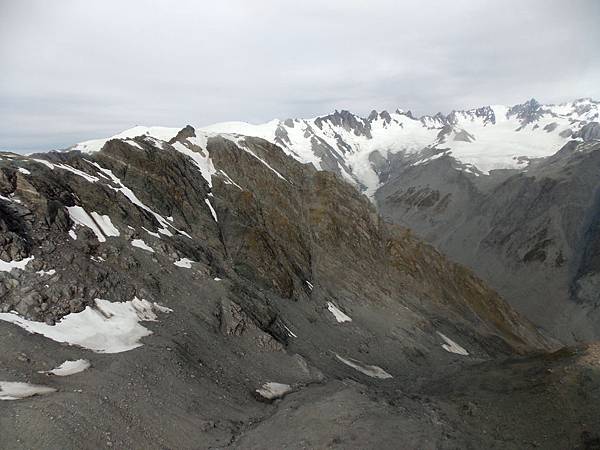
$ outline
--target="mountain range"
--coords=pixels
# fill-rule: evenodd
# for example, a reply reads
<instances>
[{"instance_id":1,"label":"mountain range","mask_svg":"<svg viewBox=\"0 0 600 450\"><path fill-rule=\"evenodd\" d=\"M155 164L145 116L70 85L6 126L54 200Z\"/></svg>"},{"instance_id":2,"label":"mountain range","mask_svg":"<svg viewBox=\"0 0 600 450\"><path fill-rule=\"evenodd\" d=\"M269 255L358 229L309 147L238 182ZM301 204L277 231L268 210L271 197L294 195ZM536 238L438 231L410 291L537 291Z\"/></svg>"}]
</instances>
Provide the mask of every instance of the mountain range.
<instances>
[{"instance_id":1,"label":"mountain range","mask_svg":"<svg viewBox=\"0 0 600 450\"><path fill-rule=\"evenodd\" d=\"M556 105L543 105L532 99L524 103L508 107L497 105L416 118L411 113L398 110L393 113L373 111L366 119L345 111L309 120L291 119L256 125L232 122L206 127L207 131L259 136L276 144L298 160L335 173L354 184L371 199L384 219L406 226L454 260L468 266L500 293L516 308L550 334L565 342L592 340L600 337L600 282L597 257L599 216L598 152L600 136L600 103L588 98Z\"/></svg>"},{"instance_id":2,"label":"mountain range","mask_svg":"<svg viewBox=\"0 0 600 450\"><path fill-rule=\"evenodd\" d=\"M600 443L598 345L590 342L597 336L598 220L596 196L599 156L598 102L584 99L563 105L541 105L533 100L513 107L494 106L417 119L409 112L374 112L365 119L345 111L309 120L290 119L259 125L229 123L193 128L136 127L109 138L82 142L67 150L29 155L0 152L0 346L0 448L594 448Z\"/></svg>"}]
</instances>

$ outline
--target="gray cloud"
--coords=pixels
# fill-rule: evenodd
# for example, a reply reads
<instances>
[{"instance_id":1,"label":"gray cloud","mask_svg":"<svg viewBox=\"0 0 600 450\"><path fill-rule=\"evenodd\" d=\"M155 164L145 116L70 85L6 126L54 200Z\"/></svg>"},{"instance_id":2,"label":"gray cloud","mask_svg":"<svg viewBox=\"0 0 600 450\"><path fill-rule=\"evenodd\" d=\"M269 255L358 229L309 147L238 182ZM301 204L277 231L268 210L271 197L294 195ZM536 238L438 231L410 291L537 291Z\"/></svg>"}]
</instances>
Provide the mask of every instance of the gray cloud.
<instances>
[{"instance_id":1,"label":"gray cloud","mask_svg":"<svg viewBox=\"0 0 600 450\"><path fill-rule=\"evenodd\" d=\"M583 96L600 97L600 28L600 3L594 0L552 1L385 1L285 1L279 0L165 1L69 0L45 1L0 1L0 148L22 151L62 148L82 140L110 135L137 124L179 126L189 123L200 125L225 120L265 121L275 117L313 116L344 108L366 115L371 109L411 109L419 114L498 103L513 104L534 96L544 102L559 102Z\"/></svg>"}]
</instances>

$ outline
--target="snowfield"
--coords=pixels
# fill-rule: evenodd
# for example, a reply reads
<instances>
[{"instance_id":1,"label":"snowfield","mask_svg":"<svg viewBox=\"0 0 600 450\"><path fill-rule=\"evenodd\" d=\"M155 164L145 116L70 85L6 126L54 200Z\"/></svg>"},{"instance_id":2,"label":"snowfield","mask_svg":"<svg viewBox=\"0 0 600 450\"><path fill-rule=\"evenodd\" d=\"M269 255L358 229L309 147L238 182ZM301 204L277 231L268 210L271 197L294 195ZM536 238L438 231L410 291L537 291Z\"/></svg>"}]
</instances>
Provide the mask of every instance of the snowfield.
<instances>
[{"instance_id":1,"label":"snowfield","mask_svg":"<svg viewBox=\"0 0 600 450\"><path fill-rule=\"evenodd\" d=\"M526 170L530 160L555 154L587 122L598 121L600 107L597 102L587 99L581 99L557 105L540 105L533 100L511 108L500 104L463 111L455 111L448 115L425 116L418 118L400 109L392 113L373 111L368 119L343 111L324 116L307 119L272 120L262 124L254 124L238 121L225 122L196 128L196 136L173 144L173 148L191 158L212 188L211 177L217 174L206 146L209 137L219 135L234 142L284 180L284 176L248 148L243 141L245 136L262 138L281 147L286 153L302 163L312 164L319 170L325 169L324 154L335 160L341 175L347 180L363 187L366 194L371 197L381 184L370 157L376 151L384 157L398 153L416 157L418 164L426 164L443 155L451 156L463 165L458 169L477 176L489 174L491 170L506 169ZM84 152L99 152L106 142L112 139L119 139L134 147L141 146L131 138L140 136L157 148L164 149L180 130L179 128L137 126L111 137L82 142L70 148ZM94 182L97 178L61 164L61 169L70 170ZM436 157L418 159L424 150L438 150ZM523 108L534 109L534 120L520 115ZM340 124L340 116L351 122ZM58 166L39 160L53 168Z\"/></svg>"},{"instance_id":2,"label":"snowfield","mask_svg":"<svg viewBox=\"0 0 600 450\"><path fill-rule=\"evenodd\" d=\"M118 353L128 351L142 346L140 339L153 333L143 326L139 322L158 320L154 310L165 311L145 300L136 298L131 301L120 303L115 303L101 299L96 299L94 308L88 306L81 312L68 314L54 325L24 319L15 313L0 313L0 320L12 323L32 333L40 334L52 340L78 346L92 350L99 353Z\"/></svg>"}]
</instances>

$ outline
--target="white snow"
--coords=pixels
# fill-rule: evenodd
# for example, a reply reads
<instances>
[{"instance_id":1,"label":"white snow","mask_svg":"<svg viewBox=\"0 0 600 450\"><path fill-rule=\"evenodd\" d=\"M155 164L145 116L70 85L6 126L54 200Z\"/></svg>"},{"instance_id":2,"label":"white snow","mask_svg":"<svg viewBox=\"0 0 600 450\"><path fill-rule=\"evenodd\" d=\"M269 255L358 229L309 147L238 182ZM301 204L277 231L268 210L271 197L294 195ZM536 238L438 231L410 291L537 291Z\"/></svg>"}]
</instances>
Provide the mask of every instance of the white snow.
<instances>
[{"instance_id":1,"label":"white snow","mask_svg":"<svg viewBox=\"0 0 600 450\"><path fill-rule=\"evenodd\" d=\"M206 153L206 155L200 153L200 152L190 149L180 142L175 142L172 146L178 151L186 155L192 159L204 178L212 189L212 177L216 172L216 170L209 155L207 150L203 149L202 151ZM199 142L196 140L192 142Z\"/></svg>"},{"instance_id":2,"label":"white snow","mask_svg":"<svg viewBox=\"0 0 600 450\"><path fill-rule=\"evenodd\" d=\"M287 182L290 182L284 177L275 169L263 159L250 150L246 143L244 139L239 139L232 139L238 146L240 148L245 151L258 160L271 171L277 175L281 179Z\"/></svg>"},{"instance_id":3,"label":"white snow","mask_svg":"<svg viewBox=\"0 0 600 450\"><path fill-rule=\"evenodd\" d=\"M0 199L11 202L14 202L20 204L22 203L21 200L18 199L14 197L14 194L11 194L11 197L7 197L2 195L0 195Z\"/></svg>"},{"instance_id":4,"label":"white snow","mask_svg":"<svg viewBox=\"0 0 600 450\"><path fill-rule=\"evenodd\" d=\"M219 133L238 134L259 137L270 141L280 121L276 119L267 123L255 125L244 122L237 122L235 121L219 123L203 127L202 130L213 133Z\"/></svg>"},{"instance_id":5,"label":"white snow","mask_svg":"<svg viewBox=\"0 0 600 450\"><path fill-rule=\"evenodd\" d=\"M50 276L54 275L56 272L56 270L54 269L52 269L47 271L41 270L36 272L38 275L43 276L47 275Z\"/></svg>"},{"instance_id":6,"label":"white snow","mask_svg":"<svg viewBox=\"0 0 600 450\"><path fill-rule=\"evenodd\" d=\"M126 140L129 144L139 146L135 141L127 140L139 136L148 136L161 141L168 141L177 135L181 128L157 127L136 126L111 137L107 138L91 140L79 143L72 147L71 150L78 150L87 153L91 153L100 151L106 142L113 139L119 139Z\"/></svg>"},{"instance_id":7,"label":"white snow","mask_svg":"<svg viewBox=\"0 0 600 450\"><path fill-rule=\"evenodd\" d=\"M228 174L224 171L223 170L219 170L219 173L225 178L224 183L229 185L233 185L237 187L239 190L244 191L244 189L238 184L230 178Z\"/></svg>"},{"instance_id":8,"label":"white snow","mask_svg":"<svg viewBox=\"0 0 600 450\"><path fill-rule=\"evenodd\" d=\"M56 389L50 387L21 382L14 382L0 381L0 400L17 400L37 395L41 395L56 392Z\"/></svg>"},{"instance_id":9,"label":"white snow","mask_svg":"<svg viewBox=\"0 0 600 450\"><path fill-rule=\"evenodd\" d=\"M552 155L564 145L567 140L559 135L559 132L565 129L567 124L550 133L543 130L544 126L554 122L553 118L543 118L538 122L539 128L534 130L531 125L520 131L516 131L521 125L514 116L493 125L489 123L484 124L481 120L460 119L456 127L465 129L476 138L474 142L455 141L439 144L437 148L449 148L453 157L464 163L470 163L485 173L495 169L504 169L508 168L517 169L521 167L518 160L519 155L534 158Z\"/></svg>"},{"instance_id":10,"label":"white snow","mask_svg":"<svg viewBox=\"0 0 600 450\"><path fill-rule=\"evenodd\" d=\"M44 165L50 169L52 170L54 169L54 165L48 161L41 159L37 159L33 158L32 160L36 162L40 163Z\"/></svg>"},{"instance_id":11,"label":"white snow","mask_svg":"<svg viewBox=\"0 0 600 450\"><path fill-rule=\"evenodd\" d=\"M154 250L149 246L141 239L134 239L131 241L131 245L138 248L145 250L149 252L154 253Z\"/></svg>"},{"instance_id":12,"label":"white snow","mask_svg":"<svg viewBox=\"0 0 600 450\"><path fill-rule=\"evenodd\" d=\"M19 167L18 170L21 173L26 175L30 175L31 173L30 171L24 168Z\"/></svg>"},{"instance_id":13,"label":"white snow","mask_svg":"<svg viewBox=\"0 0 600 450\"><path fill-rule=\"evenodd\" d=\"M161 305L156 302L154 302L153 305L155 310L160 311L158 312L169 313L174 311L172 309Z\"/></svg>"},{"instance_id":14,"label":"white snow","mask_svg":"<svg viewBox=\"0 0 600 450\"><path fill-rule=\"evenodd\" d=\"M21 261L11 261L7 262L0 259L0 271L9 272L13 270L13 269L24 270L28 263L34 259L34 256L30 256L30 257L22 259Z\"/></svg>"},{"instance_id":15,"label":"white snow","mask_svg":"<svg viewBox=\"0 0 600 450\"><path fill-rule=\"evenodd\" d=\"M143 149L136 141L128 139L129 140L125 140L124 142L137 148L143 150Z\"/></svg>"},{"instance_id":16,"label":"white snow","mask_svg":"<svg viewBox=\"0 0 600 450\"><path fill-rule=\"evenodd\" d=\"M263 397L269 400L271 400L282 397L286 394L292 391L291 385L281 383L273 382L268 382L263 384L261 388L257 389L256 392Z\"/></svg>"},{"instance_id":17,"label":"white snow","mask_svg":"<svg viewBox=\"0 0 600 450\"><path fill-rule=\"evenodd\" d=\"M305 280L305 282L311 291L312 289L313 291L313 284L307 280Z\"/></svg>"},{"instance_id":18,"label":"white snow","mask_svg":"<svg viewBox=\"0 0 600 450\"><path fill-rule=\"evenodd\" d=\"M79 206L74 206L72 207L65 207L68 211L70 217L73 221L76 224L88 227L93 231L97 238L99 242L106 242L106 239L99 227L89 214L85 210L85 209Z\"/></svg>"},{"instance_id":19,"label":"white snow","mask_svg":"<svg viewBox=\"0 0 600 450\"><path fill-rule=\"evenodd\" d=\"M119 178L115 176L111 170L103 168L98 164L92 161L85 160L90 164L94 166L104 174L109 177L111 181L120 187L109 187L117 192L121 192L130 202L148 212L152 214L160 224L163 227L158 229L159 233L172 237L172 233L167 229L170 227L174 229L179 233L188 237L191 238L186 232L177 229L162 216L140 201L133 191L123 184Z\"/></svg>"},{"instance_id":20,"label":"white snow","mask_svg":"<svg viewBox=\"0 0 600 450\"><path fill-rule=\"evenodd\" d=\"M65 164L56 164L53 166L61 169L66 170L85 179L90 182L95 182L99 180L100 179L96 177L80 170Z\"/></svg>"},{"instance_id":21,"label":"white snow","mask_svg":"<svg viewBox=\"0 0 600 450\"><path fill-rule=\"evenodd\" d=\"M151 231L144 227L142 227L142 229L152 236L158 238L160 238L160 234L155 232Z\"/></svg>"},{"instance_id":22,"label":"white snow","mask_svg":"<svg viewBox=\"0 0 600 450\"><path fill-rule=\"evenodd\" d=\"M43 373L52 374L58 376L67 376L75 374L82 372L86 370L91 366L90 362L84 359L74 360L75 361L68 360L63 363L54 369L47 371L41 371L38 373Z\"/></svg>"},{"instance_id":23,"label":"white snow","mask_svg":"<svg viewBox=\"0 0 600 450\"><path fill-rule=\"evenodd\" d=\"M393 378L392 375L387 372L383 369L377 366L373 365L368 365L361 362L357 360L350 358L344 358L336 354L336 358L345 364L366 375L374 378L385 379Z\"/></svg>"},{"instance_id":24,"label":"white snow","mask_svg":"<svg viewBox=\"0 0 600 450\"><path fill-rule=\"evenodd\" d=\"M221 278L217 277L214 277L214 281L221 281Z\"/></svg>"},{"instance_id":25,"label":"white snow","mask_svg":"<svg viewBox=\"0 0 600 450\"><path fill-rule=\"evenodd\" d=\"M193 261L187 258L182 258L174 262L174 266L175 265L179 267L191 269Z\"/></svg>"},{"instance_id":26,"label":"white snow","mask_svg":"<svg viewBox=\"0 0 600 450\"><path fill-rule=\"evenodd\" d=\"M436 333L447 343L443 344L442 343L442 348L449 352L465 356L469 355L468 351L446 336L440 332Z\"/></svg>"},{"instance_id":27,"label":"white snow","mask_svg":"<svg viewBox=\"0 0 600 450\"><path fill-rule=\"evenodd\" d=\"M353 320L338 308L331 302L327 302L327 306L329 311L333 314L336 320L341 323L346 322L350 322Z\"/></svg>"},{"instance_id":28,"label":"white snow","mask_svg":"<svg viewBox=\"0 0 600 450\"><path fill-rule=\"evenodd\" d=\"M131 302L115 303L101 299L95 299L95 309L89 306L82 312L69 314L52 326L45 323L27 320L14 313L0 313L0 319L17 325L31 333L41 334L55 341L76 345L101 353L118 353L134 349L142 345L140 339L153 333L140 324L141 321L155 321L157 317L154 311L156 307L146 300L135 297Z\"/></svg>"},{"instance_id":29,"label":"white snow","mask_svg":"<svg viewBox=\"0 0 600 450\"><path fill-rule=\"evenodd\" d=\"M208 198L207 199L206 197L205 202L210 210L212 216L216 223L218 220L216 212L213 207Z\"/></svg>"},{"instance_id":30,"label":"white snow","mask_svg":"<svg viewBox=\"0 0 600 450\"><path fill-rule=\"evenodd\" d=\"M285 325L284 324L284 328L285 328L289 335L290 336L296 338L298 337L295 333L290 330L290 328Z\"/></svg>"},{"instance_id":31,"label":"white snow","mask_svg":"<svg viewBox=\"0 0 600 450\"><path fill-rule=\"evenodd\" d=\"M75 229L70 229L68 235L69 233L69 235L73 240L77 240L77 236L74 230Z\"/></svg>"},{"instance_id":32,"label":"white snow","mask_svg":"<svg viewBox=\"0 0 600 450\"><path fill-rule=\"evenodd\" d=\"M539 120L523 127L517 116L507 117L508 107L500 105L490 105L495 117L495 124L490 121L486 122L473 111L457 112L453 131L441 143L437 137L445 123L436 117L412 118L399 111L390 114L391 121L387 121L380 115L370 123L371 138L359 136L329 121L326 117L309 119L294 119L291 126L277 120L257 125L240 122L228 122L211 125L202 129L208 132L229 134L233 140L242 146L243 139L240 135L260 137L278 145L287 153L301 162L314 164L316 168L321 169L321 159L315 153L313 146L327 144L330 151L350 168L349 173L341 166L342 176L354 183L359 182L366 187L366 195L372 195L379 185L379 179L372 167L369 157L373 151L379 151L384 157L389 153L416 154L429 147L436 147L442 150L447 149L449 154L464 164L471 164L485 175L491 170L509 168L522 170L527 167L526 161L520 162L518 156L525 156L531 158L550 156L560 149L570 138L559 136L566 128L576 131L587 121L598 120L599 106L588 99L558 105L542 105L544 112ZM462 129L473 136L475 141L467 142L453 139ZM554 121L558 126L550 132L543 129ZM277 129L283 130L288 138L277 139ZM582 114L578 112L583 105L590 110ZM431 158L418 162L424 164L436 158ZM465 170L478 174L467 166ZM364 120L356 116L357 121Z\"/></svg>"},{"instance_id":33,"label":"white snow","mask_svg":"<svg viewBox=\"0 0 600 450\"><path fill-rule=\"evenodd\" d=\"M120 234L119 230L113 225L111 220L108 215L101 215L96 212L91 212L91 216L104 234L104 235L109 236L118 237Z\"/></svg>"}]
</instances>

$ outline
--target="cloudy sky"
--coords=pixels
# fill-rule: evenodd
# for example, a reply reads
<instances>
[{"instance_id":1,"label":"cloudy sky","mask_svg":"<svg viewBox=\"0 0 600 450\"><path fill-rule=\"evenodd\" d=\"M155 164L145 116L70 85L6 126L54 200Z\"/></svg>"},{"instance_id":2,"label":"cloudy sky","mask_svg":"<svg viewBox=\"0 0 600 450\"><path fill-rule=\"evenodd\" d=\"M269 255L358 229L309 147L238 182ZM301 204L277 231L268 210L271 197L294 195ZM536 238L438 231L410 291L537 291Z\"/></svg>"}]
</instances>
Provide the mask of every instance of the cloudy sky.
<instances>
[{"instance_id":1,"label":"cloudy sky","mask_svg":"<svg viewBox=\"0 0 600 450\"><path fill-rule=\"evenodd\" d=\"M22 152L65 147L86 139L109 136L135 125L202 125L229 120L260 122L274 118L311 117L342 108L366 115L371 109L410 109L419 114L499 103L514 104L533 97L543 102L559 102L584 96L600 99L600 2L593 0L497 0L363 1L341 0L220 0L216 1L102 0L0 0L0 148Z\"/></svg>"}]
</instances>

